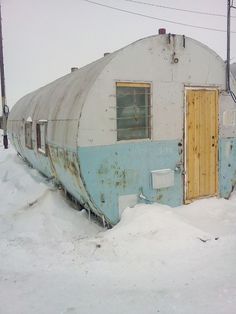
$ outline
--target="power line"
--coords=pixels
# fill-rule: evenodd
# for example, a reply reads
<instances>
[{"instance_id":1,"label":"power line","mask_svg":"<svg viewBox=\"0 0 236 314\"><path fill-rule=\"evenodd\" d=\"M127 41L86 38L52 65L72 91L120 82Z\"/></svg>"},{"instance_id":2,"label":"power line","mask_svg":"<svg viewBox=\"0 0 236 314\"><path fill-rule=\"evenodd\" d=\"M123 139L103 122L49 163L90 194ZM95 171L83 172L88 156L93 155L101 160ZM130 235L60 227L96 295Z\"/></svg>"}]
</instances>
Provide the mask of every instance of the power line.
<instances>
[{"instance_id":1,"label":"power line","mask_svg":"<svg viewBox=\"0 0 236 314\"><path fill-rule=\"evenodd\" d=\"M159 18L152 16L139 13L123 9L111 6L93 1L89 0L80 0L86 2L99 6L108 8L114 10L130 14L147 18L164 22L175 24L188 27L194 28L207 30L221 32L225 33L227 31L225 30L216 28L212 28L200 26L198 26L190 24L178 22L171 20ZM231 33L236 33L236 31L231 31Z\"/></svg>"},{"instance_id":2,"label":"power line","mask_svg":"<svg viewBox=\"0 0 236 314\"><path fill-rule=\"evenodd\" d=\"M185 9L181 9L173 7L172 7L161 5L146 2L135 0L122 0L125 1L133 3L140 4L141 4L154 7L162 8L172 10L184 12L197 14L211 16L222 17L226 18L227 16L223 14L211 13L202 11L198 11ZM236 18L236 16L231 16L231 18Z\"/></svg>"}]
</instances>

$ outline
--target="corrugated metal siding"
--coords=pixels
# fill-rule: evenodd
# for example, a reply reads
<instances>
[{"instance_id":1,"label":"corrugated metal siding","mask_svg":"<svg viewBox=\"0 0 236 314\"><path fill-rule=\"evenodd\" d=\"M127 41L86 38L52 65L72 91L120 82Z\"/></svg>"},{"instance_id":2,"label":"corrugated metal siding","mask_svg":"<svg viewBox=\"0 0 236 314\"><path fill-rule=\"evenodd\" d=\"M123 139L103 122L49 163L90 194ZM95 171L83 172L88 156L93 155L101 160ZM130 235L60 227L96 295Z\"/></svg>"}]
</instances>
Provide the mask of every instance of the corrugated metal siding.
<instances>
[{"instance_id":1,"label":"corrugated metal siding","mask_svg":"<svg viewBox=\"0 0 236 314\"><path fill-rule=\"evenodd\" d=\"M27 95L17 102L11 111L9 121L14 120L25 120L30 116L35 121L43 119L53 122L48 131L48 139L51 141L55 141L62 146L66 143L76 144L75 138L77 133L77 128L82 106L86 98L87 94L97 77L108 62L112 59L113 55L112 54L88 65L55 81ZM63 121L59 129L54 123L54 121ZM71 121L77 121L76 127L71 127ZM69 120L69 125L64 122Z\"/></svg>"}]
</instances>

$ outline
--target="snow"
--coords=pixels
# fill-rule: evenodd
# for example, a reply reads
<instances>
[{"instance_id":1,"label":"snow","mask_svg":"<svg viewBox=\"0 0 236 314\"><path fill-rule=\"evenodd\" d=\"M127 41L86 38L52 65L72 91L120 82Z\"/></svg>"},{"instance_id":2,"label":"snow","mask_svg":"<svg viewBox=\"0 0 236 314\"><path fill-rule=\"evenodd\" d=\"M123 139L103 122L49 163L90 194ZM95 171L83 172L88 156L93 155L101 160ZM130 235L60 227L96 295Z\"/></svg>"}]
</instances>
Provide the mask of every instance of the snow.
<instances>
[{"instance_id":1,"label":"snow","mask_svg":"<svg viewBox=\"0 0 236 314\"><path fill-rule=\"evenodd\" d=\"M196 201L189 205L176 208L162 205L138 205L133 208L127 208L123 213L121 222L111 230L104 229L94 221L90 221L86 212L74 210L59 191L35 170L27 166L16 154L12 148L5 150L0 146L0 314L76 314L105 313L150 314L155 313L176 314L232 314L236 313L236 193L228 200L213 198Z\"/></svg>"}]
</instances>

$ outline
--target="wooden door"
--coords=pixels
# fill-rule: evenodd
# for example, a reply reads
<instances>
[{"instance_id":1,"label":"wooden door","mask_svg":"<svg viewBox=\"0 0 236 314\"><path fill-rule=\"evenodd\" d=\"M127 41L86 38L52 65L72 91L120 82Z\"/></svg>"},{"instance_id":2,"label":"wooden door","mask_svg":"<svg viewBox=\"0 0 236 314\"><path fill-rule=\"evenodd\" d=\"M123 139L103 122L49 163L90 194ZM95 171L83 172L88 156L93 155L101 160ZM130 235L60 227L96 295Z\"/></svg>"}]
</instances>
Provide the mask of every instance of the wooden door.
<instances>
[{"instance_id":1,"label":"wooden door","mask_svg":"<svg viewBox=\"0 0 236 314\"><path fill-rule=\"evenodd\" d=\"M202 89L196 90L193 89L186 92L186 116L185 155L185 199L186 203L194 199L203 197L216 195L218 191L218 90L212 90Z\"/></svg>"}]
</instances>

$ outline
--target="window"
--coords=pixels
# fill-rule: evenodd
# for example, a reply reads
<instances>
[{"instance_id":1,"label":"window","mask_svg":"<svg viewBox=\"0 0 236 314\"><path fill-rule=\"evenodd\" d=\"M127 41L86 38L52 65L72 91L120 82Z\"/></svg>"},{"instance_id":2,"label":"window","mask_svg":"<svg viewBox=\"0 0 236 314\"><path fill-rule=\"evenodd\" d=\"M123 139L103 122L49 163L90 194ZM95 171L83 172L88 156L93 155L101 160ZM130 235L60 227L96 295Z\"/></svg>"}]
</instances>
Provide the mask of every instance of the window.
<instances>
[{"instance_id":1,"label":"window","mask_svg":"<svg viewBox=\"0 0 236 314\"><path fill-rule=\"evenodd\" d=\"M117 141L122 140L139 139L150 138L150 84L146 83L120 83L120 82L116 84L117 108Z\"/></svg>"},{"instance_id":2,"label":"window","mask_svg":"<svg viewBox=\"0 0 236 314\"><path fill-rule=\"evenodd\" d=\"M37 148L40 153L46 154L46 135L47 121L39 121L36 126L37 142Z\"/></svg>"},{"instance_id":3,"label":"window","mask_svg":"<svg viewBox=\"0 0 236 314\"><path fill-rule=\"evenodd\" d=\"M30 149L33 149L32 138L32 122L25 122L25 146Z\"/></svg>"}]
</instances>

